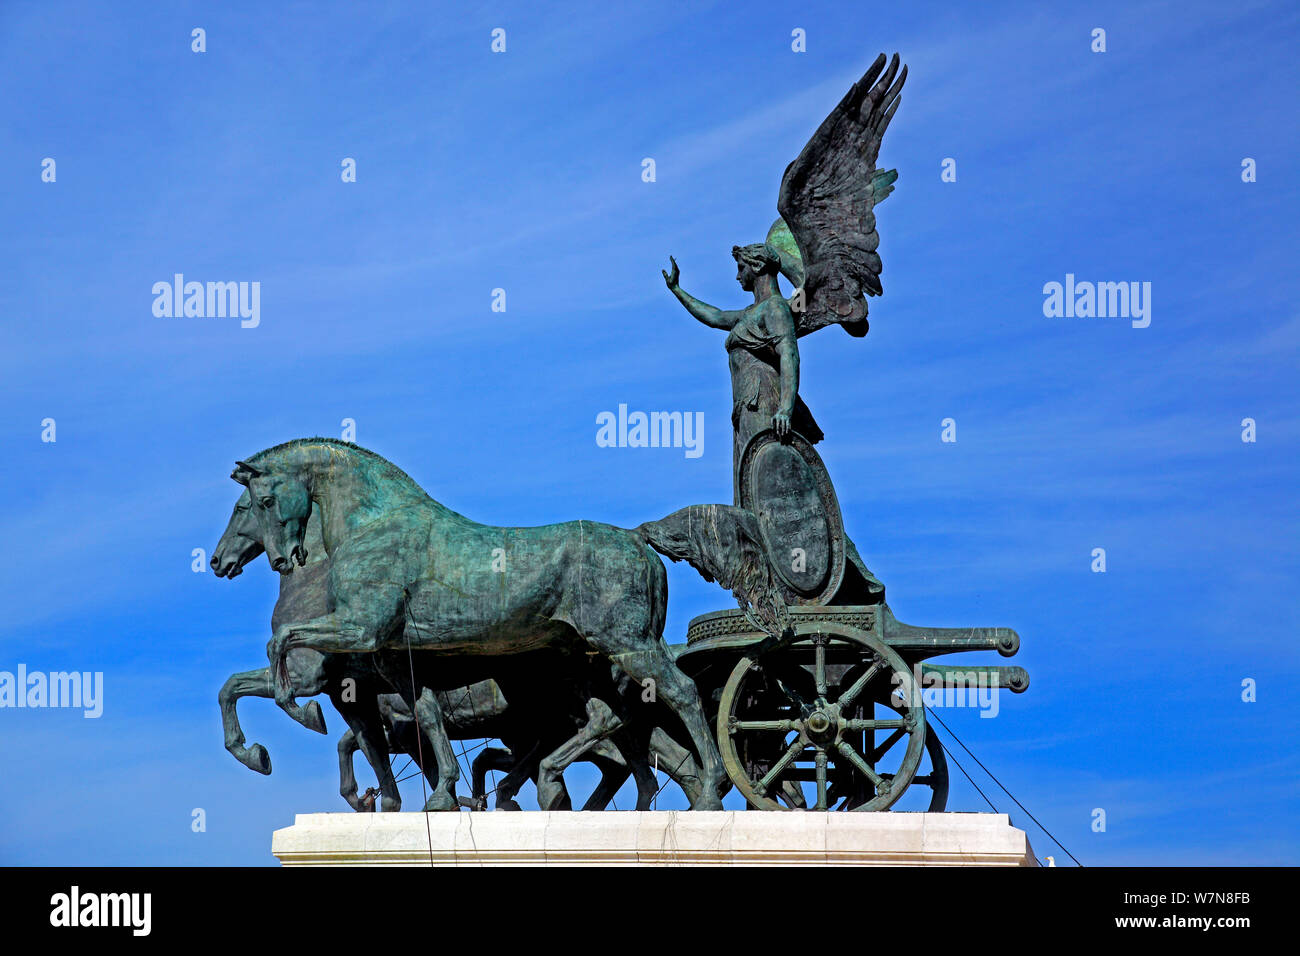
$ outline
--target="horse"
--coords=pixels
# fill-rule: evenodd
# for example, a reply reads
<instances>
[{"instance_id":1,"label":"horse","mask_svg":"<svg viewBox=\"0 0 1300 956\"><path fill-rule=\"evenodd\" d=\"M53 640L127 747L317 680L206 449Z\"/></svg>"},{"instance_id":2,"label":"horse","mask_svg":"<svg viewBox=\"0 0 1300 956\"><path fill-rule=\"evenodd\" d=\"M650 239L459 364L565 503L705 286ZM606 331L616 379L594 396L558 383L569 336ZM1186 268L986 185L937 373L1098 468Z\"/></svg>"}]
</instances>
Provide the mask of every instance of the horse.
<instances>
[{"instance_id":1,"label":"horse","mask_svg":"<svg viewBox=\"0 0 1300 956\"><path fill-rule=\"evenodd\" d=\"M299 650L289 662L289 676L297 693L303 697L326 693L349 727L352 738L362 750L379 779L383 810L399 810L401 804L388 756L386 729L378 705L378 694L387 689L368 662ZM227 750L248 768L265 775L271 772L271 760L264 746L256 743L248 747L237 717L236 702L244 696L274 698L275 690L270 667L232 674L218 693ZM294 579L281 577L280 593L272 615L272 630L292 620L314 618L328 609L328 595L324 584L328 569L324 549L320 544L319 522L312 522L305 532L314 554ZM218 577L234 578L264 550L257 520L247 495L240 496L209 563ZM319 704L314 700L294 716L302 725L322 734L327 731ZM360 801L341 786L341 794L354 809L361 809Z\"/></svg>"},{"instance_id":2,"label":"horse","mask_svg":"<svg viewBox=\"0 0 1300 956\"><path fill-rule=\"evenodd\" d=\"M650 688L683 725L699 761L699 789L690 806L698 810L719 810L727 778L694 684L677 666L662 636L667 600L666 570L657 555L636 531L585 520L528 528L495 527L476 523L436 502L399 468L376 453L337 439L308 437L277 445L237 463L231 477L248 488L270 565L283 574L306 565L305 529L313 508L319 508L324 548L331 557L327 588L334 609L313 619L285 622L275 629L267 648L279 707L301 720L287 666L287 653L300 647L336 654L369 654L379 663L381 651L418 650L442 659L438 668L430 667L407 699L432 747L440 782L426 803L425 811L456 810L455 784L459 773L436 690L453 685L477 661L551 647L601 655L632 681ZM586 727L575 738L599 739L618 731L618 720L602 722L593 698Z\"/></svg>"},{"instance_id":3,"label":"horse","mask_svg":"<svg viewBox=\"0 0 1300 956\"><path fill-rule=\"evenodd\" d=\"M537 724L517 719L519 708L509 711L496 681L487 680L438 694L455 739L500 738L511 750L487 747L473 762L472 808L486 807L485 776L490 769L507 773L496 791L497 808L518 809L513 797L528 779L537 780L542 756ZM362 658L300 649L290 654L290 673L296 696L311 696L328 691L338 707L346 708L342 682L349 678L372 689L378 677ZM319 519L315 514L306 525L307 572L281 576L281 587L272 626L285 620L315 617L327 605L321 582L329 560L322 546ZM269 775L271 768L269 755L260 743L247 749L234 704L243 696L274 697L270 667L232 675L219 694L227 749L248 768ZM234 578L264 551L246 490L236 503L210 563L218 577ZM375 699L389 754L408 753L421 768L428 763L427 778L436 785L432 762L421 761L410 709L397 693L378 693ZM602 740L585 758L601 771L601 781L582 809L603 810L628 777L639 770L639 761L628 762L618 748ZM339 740L340 794L355 811L373 809L374 803L359 797L352 759L362 744L351 725ZM692 769L684 751L669 738L654 733L648 746L674 771L669 775L689 792ZM389 766L386 756L378 768L370 761L381 783L382 809L400 809L397 781L385 779ZM647 782L648 770L638 775L638 808L647 807L658 788ZM568 795L561 779L554 784L555 808L569 809ZM326 729L317 705L310 711L309 726L321 733ZM559 732L553 729L552 744Z\"/></svg>"}]
</instances>

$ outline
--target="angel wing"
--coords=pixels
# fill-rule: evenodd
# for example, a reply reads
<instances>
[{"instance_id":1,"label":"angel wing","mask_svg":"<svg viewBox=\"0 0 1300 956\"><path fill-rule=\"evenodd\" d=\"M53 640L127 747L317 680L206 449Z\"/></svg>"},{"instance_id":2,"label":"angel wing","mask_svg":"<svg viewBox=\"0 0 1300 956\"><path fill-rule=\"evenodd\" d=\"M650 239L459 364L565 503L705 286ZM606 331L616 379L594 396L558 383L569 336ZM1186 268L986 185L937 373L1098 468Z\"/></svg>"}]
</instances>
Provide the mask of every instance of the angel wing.
<instances>
[{"instance_id":1,"label":"angel wing","mask_svg":"<svg viewBox=\"0 0 1300 956\"><path fill-rule=\"evenodd\" d=\"M804 291L802 312L796 312L800 335L836 322L856 337L867 334L867 296L882 294L874 206L891 193L898 171L875 168L882 137L897 109L907 70L895 53L887 67L883 52L828 116L784 173L777 205L782 218L770 229L767 241L780 255L784 274Z\"/></svg>"}]
</instances>

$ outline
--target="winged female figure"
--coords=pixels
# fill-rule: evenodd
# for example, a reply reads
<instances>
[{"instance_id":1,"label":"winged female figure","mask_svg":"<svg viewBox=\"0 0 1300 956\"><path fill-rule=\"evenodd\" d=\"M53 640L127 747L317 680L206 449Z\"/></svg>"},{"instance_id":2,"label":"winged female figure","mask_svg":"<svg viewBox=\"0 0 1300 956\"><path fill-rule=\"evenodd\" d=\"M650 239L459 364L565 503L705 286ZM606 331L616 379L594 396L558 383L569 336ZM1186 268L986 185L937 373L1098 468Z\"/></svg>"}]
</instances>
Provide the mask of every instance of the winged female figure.
<instances>
[{"instance_id":1,"label":"winged female figure","mask_svg":"<svg viewBox=\"0 0 1300 956\"><path fill-rule=\"evenodd\" d=\"M680 268L670 256L671 269L662 271L665 283L690 314L705 325L728 332L725 342L732 383L733 464L739 505L739 473L743 453L754 436L770 427L784 441L793 430L813 444L825 436L799 395L799 337L835 323L857 338L867 333L867 297L883 294L874 207L891 193L898 172L875 167L883 136L898 107L907 72L896 53L887 63L883 52L826 118L783 175L777 205L779 215L763 242L732 248L739 285L754 296L754 303L740 310L723 310L690 296L679 284ZM883 601L884 589L846 538L847 559L857 573L840 592L853 602ZM778 274L784 275L796 289L789 300L779 291Z\"/></svg>"},{"instance_id":2,"label":"winged female figure","mask_svg":"<svg viewBox=\"0 0 1300 956\"><path fill-rule=\"evenodd\" d=\"M814 444L824 436L799 394L799 337L831 324L839 324L854 337L867 334L867 296L882 294L874 206L892 192L897 170L880 171L875 165L884 132L897 109L907 72L896 53L887 65L883 52L828 116L783 175L777 206L780 214L763 242L732 248L740 286L754 295L754 303L738 311L723 310L696 299L680 287L678 263L670 256L671 271L662 271L666 284L691 315L707 326L728 331L726 342L733 389L733 461L735 468L751 436L770 427L783 437L793 429ZM778 272L796 287L789 300L779 292Z\"/></svg>"}]
</instances>

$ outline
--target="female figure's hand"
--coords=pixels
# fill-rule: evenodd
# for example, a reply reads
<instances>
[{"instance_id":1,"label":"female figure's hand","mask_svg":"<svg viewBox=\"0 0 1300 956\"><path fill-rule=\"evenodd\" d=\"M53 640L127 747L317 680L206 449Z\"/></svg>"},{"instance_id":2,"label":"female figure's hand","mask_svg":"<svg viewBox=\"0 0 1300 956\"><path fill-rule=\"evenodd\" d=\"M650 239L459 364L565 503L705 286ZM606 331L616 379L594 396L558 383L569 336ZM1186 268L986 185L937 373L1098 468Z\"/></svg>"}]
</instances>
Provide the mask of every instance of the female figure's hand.
<instances>
[{"instance_id":1,"label":"female figure's hand","mask_svg":"<svg viewBox=\"0 0 1300 956\"><path fill-rule=\"evenodd\" d=\"M773 428L780 439L784 440L790 433L791 429L791 415L779 412L773 416L772 423Z\"/></svg>"},{"instance_id":2,"label":"female figure's hand","mask_svg":"<svg viewBox=\"0 0 1300 956\"><path fill-rule=\"evenodd\" d=\"M668 289L673 290L677 289L679 278L679 269L674 257L670 256L671 272L661 270Z\"/></svg>"},{"instance_id":3,"label":"female figure's hand","mask_svg":"<svg viewBox=\"0 0 1300 956\"><path fill-rule=\"evenodd\" d=\"M718 329L731 330L744 313L739 311L722 311L713 306L696 299L679 286L679 268L674 257L670 256L671 270L660 270L668 288L694 318L706 325Z\"/></svg>"}]
</instances>

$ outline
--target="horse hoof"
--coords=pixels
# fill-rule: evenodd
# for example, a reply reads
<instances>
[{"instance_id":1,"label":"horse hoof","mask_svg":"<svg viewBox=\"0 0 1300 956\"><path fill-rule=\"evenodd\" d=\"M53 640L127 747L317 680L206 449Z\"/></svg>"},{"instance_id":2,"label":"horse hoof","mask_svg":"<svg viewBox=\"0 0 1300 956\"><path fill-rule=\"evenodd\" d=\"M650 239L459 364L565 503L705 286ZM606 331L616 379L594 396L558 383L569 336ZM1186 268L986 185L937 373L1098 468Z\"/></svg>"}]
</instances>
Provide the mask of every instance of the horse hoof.
<instances>
[{"instance_id":1,"label":"horse hoof","mask_svg":"<svg viewBox=\"0 0 1300 956\"><path fill-rule=\"evenodd\" d=\"M558 787L544 783L539 781L537 785L537 798L539 809L545 811L560 810L564 792Z\"/></svg>"},{"instance_id":2,"label":"horse hoof","mask_svg":"<svg viewBox=\"0 0 1300 956\"><path fill-rule=\"evenodd\" d=\"M696 811L720 811L724 809L721 799L715 796L711 798L702 795L699 800L691 806L691 810Z\"/></svg>"},{"instance_id":3,"label":"horse hoof","mask_svg":"<svg viewBox=\"0 0 1300 956\"><path fill-rule=\"evenodd\" d=\"M304 709L304 715L303 724L309 729L321 734L326 734L327 732L322 710L318 702L313 700L308 703Z\"/></svg>"},{"instance_id":4,"label":"horse hoof","mask_svg":"<svg viewBox=\"0 0 1300 956\"><path fill-rule=\"evenodd\" d=\"M246 766L258 773L265 775L271 774L272 770L271 760L268 752L262 744L254 744L248 751L248 759L244 761Z\"/></svg>"},{"instance_id":5,"label":"horse hoof","mask_svg":"<svg viewBox=\"0 0 1300 956\"><path fill-rule=\"evenodd\" d=\"M512 799L498 800L495 807L499 811L521 811L519 804Z\"/></svg>"},{"instance_id":6,"label":"horse hoof","mask_svg":"<svg viewBox=\"0 0 1300 956\"><path fill-rule=\"evenodd\" d=\"M455 797L442 790L437 790L429 797L424 807L424 812L434 812L459 811L459 804Z\"/></svg>"}]
</instances>

